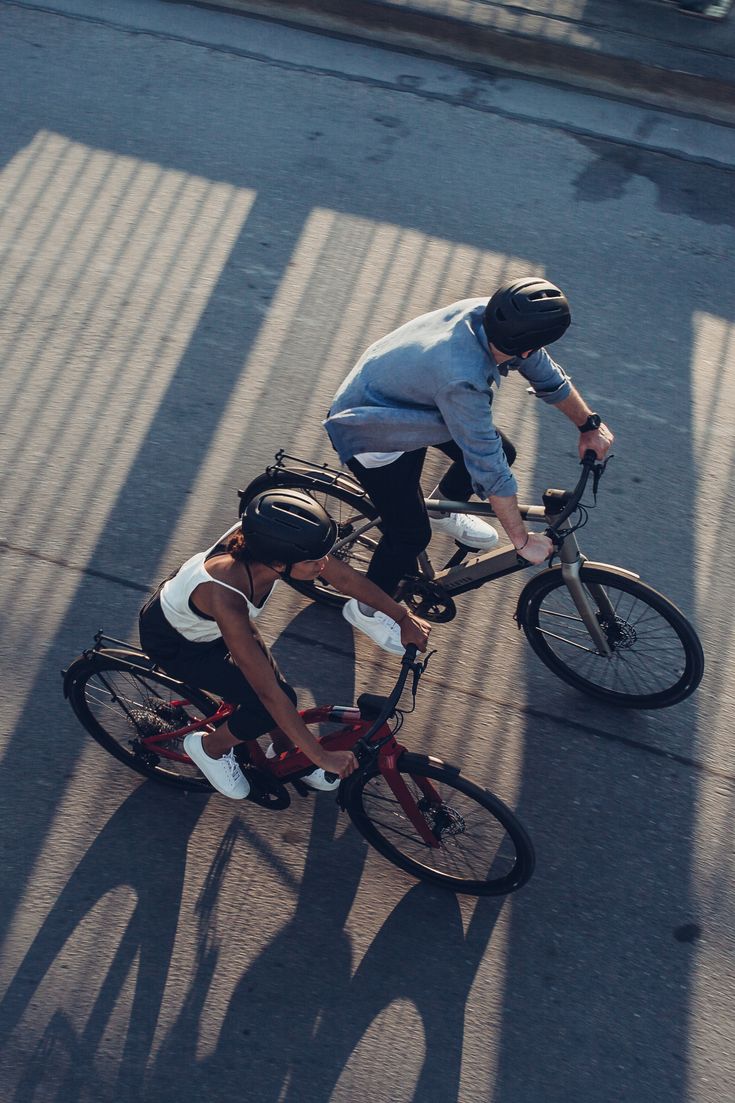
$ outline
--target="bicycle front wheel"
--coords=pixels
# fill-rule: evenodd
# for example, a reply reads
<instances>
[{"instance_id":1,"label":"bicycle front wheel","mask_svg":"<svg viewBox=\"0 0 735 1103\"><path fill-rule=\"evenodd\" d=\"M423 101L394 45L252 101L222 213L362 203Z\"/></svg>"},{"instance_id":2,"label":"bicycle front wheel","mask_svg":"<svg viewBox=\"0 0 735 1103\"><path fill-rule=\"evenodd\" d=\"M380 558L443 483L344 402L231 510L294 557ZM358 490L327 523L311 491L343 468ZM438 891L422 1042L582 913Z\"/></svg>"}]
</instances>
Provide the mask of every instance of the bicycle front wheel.
<instances>
[{"instance_id":1,"label":"bicycle front wheel","mask_svg":"<svg viewBox=\"0 0 735 1103\"><path fill-rule=\"evenodd\" d=\"M643 582L603 567L582 566L580 577L597 620L605 634L612 655L602 656L593 643L557 566L533 578L521 595L517 617L534 651L552 672L574 687L598 699L622 707L656 709L676 704L692 694L702 680L704 659L701 643L692 625L673 603Z\"/></svg>"},{"instance_id":2,"label":"bicycle front wheel","mask_svg":"<svg viewBox=\"0 0 735 1103\"><path fill-rule=\"evenodd\" d=\"M469 895L503 895L520 888L531 876L535 862L533 846L525 830L507 806L490 792L462 776L458 769L420 755L405 753L399 758L398 769L420 813L439 845L431 846L422 839L376 764L357 776L347 788L345 807L354 825L374 848L390 862L418 879Z\"/></svg>"},{"instance_id":3,"label":"bicycle front wheel","mask_svg":"<svg viewBox=\"0 0 735 1103\"><path fill-rule=\"evenodd\" d=\"M219 703L210 696L143 667L138 668L128 659L105 653L93 652L75 661L66 673L65 684L71 705L77 717L92 737L112 755L134 771L168 785L189 790L211 791L212 787L193 763L165 757L141 742L147 737L171 733L171 739L160 744L161 751L170 750L183 755L183 738L176 735L177 730L214 714Z\"/></svg>"}]
</instances>

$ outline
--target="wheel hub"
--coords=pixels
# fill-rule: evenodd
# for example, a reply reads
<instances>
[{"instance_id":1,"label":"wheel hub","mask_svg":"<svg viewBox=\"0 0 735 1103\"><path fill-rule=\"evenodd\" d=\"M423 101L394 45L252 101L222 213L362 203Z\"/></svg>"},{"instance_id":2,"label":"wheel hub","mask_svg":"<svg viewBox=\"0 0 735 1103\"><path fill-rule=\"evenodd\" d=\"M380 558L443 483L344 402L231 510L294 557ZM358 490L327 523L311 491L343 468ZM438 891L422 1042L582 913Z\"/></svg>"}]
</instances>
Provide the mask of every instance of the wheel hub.
<instances>
[{"instance_id":1,"label":"wheel hub","mask_svg":"<svg viewBox=\"0 0 735 1103\"><path fill-rule=\"evenodd\" d=\"M637 636L634 627L620 617L615 617L610 620L606 618L599 618L601 627L605 631L608 643L614 650L628 649L632 648L637 641Z\"/></svg>"},{"instance_id":2,"label":"wheel hub","mask_svg":"<svg viewBox=\"0 0 735 1103\"><path fill-rule=\"evenodd\" d=\"M444 837L464 834L466 827L465 820L458 811L444 803L437 806L430 803L427 799L423 798L418 805L430 828L435 837L440 840Z\"/></svg>"},{"instance_id":3,"label":"wheel hub","mask_svg":"<svg viewBox=\"0 0 735 1103\"><path fill-rule=\"evenodd\" d=\"M179 723L171 717L162 714L162 709L149 706L131 708L126 715L128 721L142 739L167 733L188 723L189 719L185 715ZM174 710L169 706L165 706L171 714Z\"/></svg>"}]
</instances>

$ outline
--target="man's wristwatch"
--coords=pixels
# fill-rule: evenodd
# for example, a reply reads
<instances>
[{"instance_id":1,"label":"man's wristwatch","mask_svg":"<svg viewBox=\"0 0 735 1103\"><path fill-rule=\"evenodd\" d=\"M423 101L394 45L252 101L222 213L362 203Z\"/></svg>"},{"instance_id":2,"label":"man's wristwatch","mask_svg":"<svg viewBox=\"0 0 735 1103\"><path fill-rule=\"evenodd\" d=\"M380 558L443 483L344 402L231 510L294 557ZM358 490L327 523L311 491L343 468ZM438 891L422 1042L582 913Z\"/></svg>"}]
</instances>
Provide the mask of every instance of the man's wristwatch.
<instances>
[{"instance_id":1,"label":"man's wristwatch","mask_svg":"<svg viewBox=\"0 0 735 1103\"><path fill-rule=\"evenodd\" d=\"M585 433L596 430L601 426L602 420L599 414L595 413L591 413L583 424L578 426L579 433Z\"/></svg>"}]
</instances>

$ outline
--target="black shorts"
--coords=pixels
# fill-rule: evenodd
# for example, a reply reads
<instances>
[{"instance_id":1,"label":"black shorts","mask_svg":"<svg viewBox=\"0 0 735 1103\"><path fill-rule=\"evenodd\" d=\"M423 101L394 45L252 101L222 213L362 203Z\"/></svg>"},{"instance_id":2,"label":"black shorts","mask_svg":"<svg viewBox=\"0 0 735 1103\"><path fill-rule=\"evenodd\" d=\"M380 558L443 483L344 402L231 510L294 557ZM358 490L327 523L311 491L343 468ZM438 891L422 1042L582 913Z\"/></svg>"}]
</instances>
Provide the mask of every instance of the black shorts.
<instances>
[{"instance_id":1,"label":"black shorts","mask_svg":"<svg viewBox=\"0 0 735 1103\"><path fill-rule=\"evenodd\" d=\"M238 706L228 721L231 732L239 740L253 739L274 729L277 725L230 655L222 637L207 643L191 642L169 624L163 612L158 590L141 610L139 620L140 639L143 649L165 672L194 686L215 693L229 703ZM269 650L253 626L254 634L270 663L280 686L289 698L296 704L296 692L284 680Z\"/></svg>"}]
</instances>

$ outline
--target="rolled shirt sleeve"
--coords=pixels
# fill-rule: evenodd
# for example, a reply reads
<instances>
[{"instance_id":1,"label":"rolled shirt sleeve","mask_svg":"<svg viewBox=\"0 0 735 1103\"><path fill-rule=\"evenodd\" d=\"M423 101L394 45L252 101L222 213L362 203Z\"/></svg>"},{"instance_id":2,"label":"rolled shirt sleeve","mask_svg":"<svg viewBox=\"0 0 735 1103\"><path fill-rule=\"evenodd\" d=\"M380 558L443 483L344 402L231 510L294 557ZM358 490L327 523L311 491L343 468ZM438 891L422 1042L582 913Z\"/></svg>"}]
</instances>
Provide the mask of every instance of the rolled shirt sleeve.
<instances>
[{"instance_id":1,"label":"rolled shirt sleeve","mask_svg":"<svg viewBox=\"0 0 735 1103\"><path fill-rule=\"evenodd\" d=\"M547 403L556 404L568 397L572 389L570 377L566 373L548 354L545 349L540 349L524 360L520 358L514 365L520 373L530 384L530 391Z\"/></svg>"},{"instance_id":2,"label":"rolled shirt sleeve","mask_svg":"<svg viewBox=\"0 0 735 1103\"><path fill-rule=\"evenodd\" d=\"M501 439L493 423L491 411L492 393L489 387L482 389L465 380L454 380L445 386L436 397L437 405L452 438L460 447L477 496L485 500L492 495L507 497L517 494L517 483L510 470L502 446Z\"/></svg>"}]
</instances>

